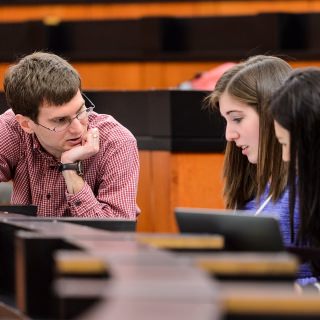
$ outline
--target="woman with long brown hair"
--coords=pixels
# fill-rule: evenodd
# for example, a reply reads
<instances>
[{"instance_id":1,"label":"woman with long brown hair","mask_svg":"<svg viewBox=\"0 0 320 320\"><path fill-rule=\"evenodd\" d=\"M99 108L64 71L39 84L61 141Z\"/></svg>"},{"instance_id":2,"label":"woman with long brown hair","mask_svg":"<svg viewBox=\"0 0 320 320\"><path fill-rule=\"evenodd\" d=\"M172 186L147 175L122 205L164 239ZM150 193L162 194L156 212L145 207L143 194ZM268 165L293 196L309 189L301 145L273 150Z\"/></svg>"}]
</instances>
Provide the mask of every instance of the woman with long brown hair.
<instances>
[{"instance_id":1,"label":"woman with long brown hair","mask_svg":"<svg viewBox=\"0 0 320 320\"><path fill-rule=\"evenodd\" d=\"M254 209L266 212L273 208L282 195L287 183L287 172L286 167L281 158L281 148L275 136L273 125L273 119L269 113L268 107L271 96L280 86L288 76L292 69L288 63L278 57L259 55L250 58L227 71L219 80L209 99L211 108L218 109L226 121L226 131L227 147L226 147L223 173L225 182L224 187L224 196L227 209Z\"/></svg>"},{"instance_id":2,"label":"woman with long brown hair","mask_svg":"<svg viewBox=\"0 0 320 320\"><path fill-rule=\"evenodd\" d=\"M226 128L225 132L227 143L225 155L223 174L224 178L224 196L227 209L248 210L253 211L255 215L261 214L266 215L270 214L278 218L285 246L293 245L289 228L290 223L289 204L289 194L287 186L287 180L288 172L286 163L282 161L281 146L278 142L274 131L273 118L270 112L270 99L288 77L292 70L288 63L278 57L261 55L250 58L227 71L219 80L209 99L211 109L218 109L226 121ZM303 264L297 275L300 284L304 284L313 281L310 266Z\"/></svg>"}]
</instances>

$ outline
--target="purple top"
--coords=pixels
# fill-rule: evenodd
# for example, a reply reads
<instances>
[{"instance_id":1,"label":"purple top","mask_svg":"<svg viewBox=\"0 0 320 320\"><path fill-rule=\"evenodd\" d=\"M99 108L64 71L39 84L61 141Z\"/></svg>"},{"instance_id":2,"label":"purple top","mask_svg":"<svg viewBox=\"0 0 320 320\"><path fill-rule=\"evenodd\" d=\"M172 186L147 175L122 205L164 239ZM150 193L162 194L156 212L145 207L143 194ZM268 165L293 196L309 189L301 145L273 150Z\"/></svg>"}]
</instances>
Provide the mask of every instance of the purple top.
<instances>
[{"instance_id":1,"label":"purple top","mask_svg":"<svg viewBox=\"0 0 320 320\"><path fill-rule=\"evenodd\" d=\"M283 240L285 246L294 246L294 243L291 242L290 227L289 199L289 193L287 188L277 202L272 202L271 199L263 209L260 214L264 216L273 216L279 219L279 226L282 234ZM311 264L305 263L301 264L299 270L297 274L297 280L300 285L304 285L311 284L320 280L313 276L310 265ZM243 209L251 211L257 211L260 207L265 201L268 197L269 191L269 186L268 186L258 202L255 199L248 202ZM294 217L294 229L296 235L298 229L299 205L296 205Z\"/></svg>"}]
</instances>

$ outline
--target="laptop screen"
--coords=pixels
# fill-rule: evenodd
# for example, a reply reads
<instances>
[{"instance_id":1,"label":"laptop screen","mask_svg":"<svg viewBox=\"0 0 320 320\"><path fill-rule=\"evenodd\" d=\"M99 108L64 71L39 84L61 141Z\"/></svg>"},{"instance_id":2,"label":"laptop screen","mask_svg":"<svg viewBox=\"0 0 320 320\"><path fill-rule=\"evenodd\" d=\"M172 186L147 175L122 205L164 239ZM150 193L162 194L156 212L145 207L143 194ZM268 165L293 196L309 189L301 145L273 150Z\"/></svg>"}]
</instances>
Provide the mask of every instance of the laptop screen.
<instances>
[{"instance_id":1,"label":"laptop screen","mask_svg":"<svg viewBox=\"0 0 320 320\"><path fill-rule=\"evenodd\" d=\"M284 247L278 221L274 216L254 216L248 212L242 211L219 210L199 208L176 208L175 211L176 220L181 233L216 234L223 235L225 242L225 250L232 251L260 251L269 252L284 251Z\"/></svg>"}]
</instances>

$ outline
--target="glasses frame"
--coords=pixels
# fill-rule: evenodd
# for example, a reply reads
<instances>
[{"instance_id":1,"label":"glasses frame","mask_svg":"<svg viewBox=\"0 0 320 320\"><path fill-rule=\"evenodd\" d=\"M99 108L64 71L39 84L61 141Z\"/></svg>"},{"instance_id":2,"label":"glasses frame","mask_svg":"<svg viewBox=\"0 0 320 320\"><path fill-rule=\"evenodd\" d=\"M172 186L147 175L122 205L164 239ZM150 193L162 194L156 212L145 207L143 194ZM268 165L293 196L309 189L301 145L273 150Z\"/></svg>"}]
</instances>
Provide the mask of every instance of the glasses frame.
<instances>
[{"instance_id":1,"label":"glasses frame","mask_svg":"<svg viewBox=\"0 0 320 320\"><path fill-rule=\"evenodd\" d=\"M80 121L82 121L78 119L78 116L83 112L87 112L88 115L90 111L91 113L95 107L95 104L82 92L81 94L84 98L85 102L85 106L87 101L88 103L89 101L90 107L86 107L86 109L85 109L79 113L74 117L69 119L69 123L68 125L65 129L58 131L55 129L58 127L56 127L52 129L45 126L39 123L35 122L37 125L42 127L52 132L59 133L63 132L63 131L67 130L72 123L72 121L76 119L76 118Z\"/></svg>"}]
</instances>

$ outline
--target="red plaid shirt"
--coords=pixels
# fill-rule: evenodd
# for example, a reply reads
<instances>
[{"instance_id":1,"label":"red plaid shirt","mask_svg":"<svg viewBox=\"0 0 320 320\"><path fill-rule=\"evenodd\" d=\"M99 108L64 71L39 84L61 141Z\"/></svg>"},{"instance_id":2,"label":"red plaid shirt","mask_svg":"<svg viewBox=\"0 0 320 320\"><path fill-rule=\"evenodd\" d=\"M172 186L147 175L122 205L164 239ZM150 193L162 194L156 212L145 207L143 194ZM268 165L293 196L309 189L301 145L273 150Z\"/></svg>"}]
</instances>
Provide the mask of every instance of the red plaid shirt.
<instances>
[{"instance_id":1,"label":"red plaid shirt","mask_svg":"<svg viewBox=\"0 0 320 320\"><path fill-rule=\"evenodd\" d=\"M75 194L69 194L62 174L58 170L59 162L42 148L36 136L24 132L16 120L13 111L10 109L0 116L0 182L13 180L13 192L11 202L15 204L36 204L38 208L38 215L46 217L61 217L65 216L80 217L92 217L103 218L110 217L135 219L137 211L136 198L139 170L139 163L137 145L134 136L111 116L93 113L89 117L89 127L98 127L100 135L100 149L97 154L83 161L85 185L81 191Z\"/></svg>"}]
</instances>

